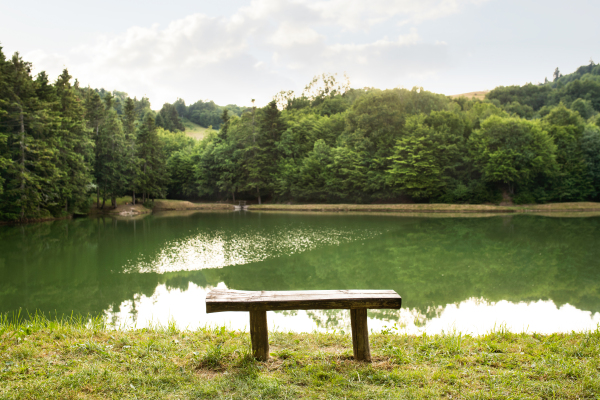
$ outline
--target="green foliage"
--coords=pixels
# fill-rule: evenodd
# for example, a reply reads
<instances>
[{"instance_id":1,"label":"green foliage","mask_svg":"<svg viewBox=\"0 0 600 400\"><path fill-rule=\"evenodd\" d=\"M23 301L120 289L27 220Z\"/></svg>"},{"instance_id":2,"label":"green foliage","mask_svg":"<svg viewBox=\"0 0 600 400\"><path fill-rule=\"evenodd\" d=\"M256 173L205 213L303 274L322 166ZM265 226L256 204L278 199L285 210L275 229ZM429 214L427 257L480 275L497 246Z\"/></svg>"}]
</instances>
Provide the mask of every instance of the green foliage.
<instances>
[{"instance_id":1,"label":"green foliage","mask_svg":"<svg viewBox=\"0 0 600 400\"><path fill-rule=\"evenodd\" d=\"M128 180L127 145L121 121L114 109L109 109L106 114L105 118L99 133L96 145L96 182L104 201L109 197L112 201L112 205L116 207L116 198L125 194L129 187Z\"/></svg>"},{"instance_id":2,"label":"green foliage","mask_svg":"<svg viewBox=\"0 0 600 400\"><path fill-rule=\"evenodd\" d=\"M168 103L165 103L159 113L156 119L156 126L161 127L172 132L177 131L184 131L185 128L181 120L176 107Z\"/></svg>"},{"instance_id":3,"label":"green foliage","mask_svg":"<svg viewBox=\"0 0 600 400\"><path fill-rule=\"evenodd\" d=\"M57 99L53 108L55 112L61 115L60 124L56 129L58 136L57 147L58 151L56 164L62 173L57 185L59 189L59 196L55 206L51 208L54 215L58 214L58 209L64 209L64 213L85 210L88 205L88 192L93 179L91 164L94 158L93 142L91 136L91 130L86 127L85 116L85 110L79 100L75 90L70 83L71 77L65 69L58 79L54 86Z\"/></svg>"},{"instance_id":4,"label":"green foliage","mask_svg":"<svg viewBox=\"0 0 600 400\"><path fill-rule=\"evenodd\" d=\"M589 198L594 192L592 180L588 166L582 151L581 140L585 126L578 113L567 109L564 105L560 104L547 115L543 120L545 128L553 139L556 146L557 173L552 177L550 193L552 198L561 201L579 201Z\"/></svg>"},{"instance_id":5,"label":"green foliage","mask_svg":"<svg viewBox=\"0 0 600 400\"><path fill-rule=\"evenodd\" d=\"M470 145L473 158L485 181L507 184L508 193L515 194L515 185L520 186L528 184L539 175L547 175L552 174L556 164L555 155L556 148L550 135L542 129L542 125L537 121L528 121L515 118L504 118L497 116L491 116L482 123L481 129L474 131L470 138Z\"/></svg>"},{"instance_id":6,"label":"green foliage","mask_svg":"<svg viewBox=\"0 0 600 400\"><path fill-rule=\"evenodd\" d=\"M203 101L201 100L188 106L185 103L182 99L178 99L173 105L180 117L189 119L192 122L205 128L211 126L218 130L225 121L223 118L223 112L226 110L233 115L239 116L248 109L231 104L226 106L218 106L212 101Z\"/></svg>"},{"instance_id":7,"label":"green foliage","mask_svg":"<svg viewBox=\"0 0 600 400\"><path fill-rule=\"evenodd\" d=\"M266 107L217 106L213 101L198 101L188 106L182 99L164 105L158 113L152 111L148 98L131 99L124 92L79 87L65 70L53 84L44 72L32 77L31 66L17 54L8 61L0 50L0 219L28 219L62 215L85 210L94 191L98 208L124 194L153 198L255 199L273 201L364 202L405 200L474 203L498 201L501 192L517 203L599 199L596 140L600 117L600 66L591 63L564 77L557 69L554 82L537 85L498 87L489 93L486 101L453 99L417 88L381 90L371 88L351 89L347 80L325 73L314 78L299 96L282 90ZM220 129L199 141L185 137L183 120Z\"/></svg>"},{"instance_id":8,"label":"green foliage","mask_svg":"<svg viewBox=\"0 0 600 400\"><path fill-rule=\"evenodd\" d=\"M3 219L22 219L47 217L48 212L40 207L54 206L59 197L59 180L62 173L56 164L58 153L57 145L60 139L56 127L60 122L60 115L51 109L51 102L55 100L54 91L49 87L45 73L39 79L34 81L31 75L31 63L24 62L17 52L10 61L6 61L0 49L0 62L2 86L1 119L4 142L2 160L4 168L2 180L6 182L3 195L0 199L0 210Z\"/></svg>"},{"instance_id":9,"label":"green foliage","mask_svg":"<svg viewBox=\"0 0 600 400\"><path fill-rule=\"evenodd\" d=\"M586 120L598 113L595 111L591 101L578 98L571 104L571 109L578 112L582 118Z\"/></svg>"},{"instance_id":10,"label":"green foliage","mask_svg":"<svg viewBox=\"0 0 600 400\"><path fill-rule=\"evenodd\" d=\"M467 125L461 116L447 111L437 112L433 111L429 116L422 114L409 118L405 130L404 136L398 140L394 150L394 155L389 158L394 162L392 168L388 171L390 185L398 188L401 192L409 195L417 199L437 198L441 196L449 182L457 173L466 162L466 141L468 133Z\"/></svg>"},{"instance_id":11,"label":"green foliage","mask_svg":"<svg viewBox=\"0 0 600 400\"><path fill-rule=\"evenodd\" d=\"M329 193L327 186L331 179L331 171L330 166L333 160L331 149L323 139L318 139L315 143L312 151L302 160L302 164L295 170L293 164L285 167L289 170L284 172L284 176L288 175L289 179L297 178L293 185L292 194L300 198L307 200L325 201L329 200Z\"/></svg>"},{"instance_id":12,"label":"green foliage","mask_svg":"<svg viewBox=\"0 0 600 400\"><path fill-rule=\"evenodd\" d=\"M531 106L527 105L523 105L516 101L512 101L514 102L507 104L503 107L508 113L513 114L519 117L523 118L530 119L534 117L534 110Z\"/></svg>"},{"instance_id":13,"label":"green foliage","mask_svg":"<svg viewBox=\"0 0 600 400\"><path fill-rule=\"evenodd\" d=\"M496 88L487 94L486 98L490 100L498 100L500 104L507 105L515 102L525 106L529 106L534 110L538 110L548 102L549 96L552 90L551 86L545 85L534 85L530 83L523 86L510 86L506 87L502 86Z\"/></svg>"},{"instance_id":14,"label":"green foliage","mask_svg":"<svg viewBox=\"0 0 600 400\"><path fill-rule=\"evenodd\" d=\"M166 173L166 160L161 141L160 141L154 121L151 115L147 114L138 131L136 144L137 156L139 158L140 170L138 174L139 189L143 194L143 202L148 198L164 198L166 194L166 187L168 180Z\"/></svg>"},{"instance_id":15,"label":"green foliage","mask_svg":"<svg viewBox=\"0 0 600 400\"><path fill-rule=\"evenodd\" d=\"M164 154L169 156L166 161L167 175L169 178L167 189L169 197L183 198L190 197L196 194L196 189L194 177L194 150L195 140L187 136L181 132L171 133L158 128L157 132Z\"/></svg>"},{"instance_id":16,"label":"green foliage","mask_svg":"<svg viewBox=\"0 0 600 400\"><path fill-rule=\"evenodd\" d=\"M581 141L581 147L588 169L590 172L592 179L594 191L592 198L596 199L600 199L600 129L597 125L586 125Z\"/></svg>"}]
</instances>

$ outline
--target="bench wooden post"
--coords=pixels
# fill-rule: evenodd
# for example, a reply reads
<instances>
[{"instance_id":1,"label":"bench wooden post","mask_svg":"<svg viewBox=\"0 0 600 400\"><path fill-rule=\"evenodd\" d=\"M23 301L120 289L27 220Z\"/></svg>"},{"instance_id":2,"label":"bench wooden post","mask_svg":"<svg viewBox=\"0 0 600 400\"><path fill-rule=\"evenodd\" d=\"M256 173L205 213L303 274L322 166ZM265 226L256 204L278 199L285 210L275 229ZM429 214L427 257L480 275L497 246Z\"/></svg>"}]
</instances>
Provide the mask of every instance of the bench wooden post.
<instances>
[{"instance_id":1,"label":"bench wooden post","mask_svg":"<svg viewBox=\"0 0 600 400\"><path fill-rule=\"evenodd\" d=\"M264 361L268 360L269 354L268 329L267 320L267 312L263 310L259 311L250 311L250 331L252 347L253 357L260 361Z\"/></svg>"},{"instance_id":2,"label":"bench wooden post","mask_svg":"<svg viewBox=\"0 0 600 400\"><path fill-rule=\"evenodd\" d=\"M371 358L368 334L367 313L367 309L365 308L350 309L353 347L354 360L361 361L371 362Z\"/></svg>"}]
</instances>

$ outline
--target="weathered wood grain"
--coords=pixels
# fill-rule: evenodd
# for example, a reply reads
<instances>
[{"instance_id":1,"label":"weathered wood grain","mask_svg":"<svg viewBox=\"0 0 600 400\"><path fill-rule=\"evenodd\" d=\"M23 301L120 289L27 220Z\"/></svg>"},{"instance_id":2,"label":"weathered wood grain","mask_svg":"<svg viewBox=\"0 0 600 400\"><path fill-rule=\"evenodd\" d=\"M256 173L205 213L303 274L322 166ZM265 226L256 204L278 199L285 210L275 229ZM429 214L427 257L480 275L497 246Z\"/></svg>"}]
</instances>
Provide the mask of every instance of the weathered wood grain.
<instances>
[{"instance_id":1,"label":"weathered wood grain","mask_svg":"<svg viewBox=\"0 0 600 400\"><path fill-rule=\"evenodd\" d=\"M353 347L354 360L361 361L371 362L371 356L368 335L367 312L367 308L350 309Z\"/></svg>"},{"instance_id":2,"label":"weathered wood grain","mask_svg":"<svg viewBox=\"0 0 600 400\"><path fill-rule=\"evenodd\" d=\"M250 311L250 330L252 347L253 357L260 361L264 361L268 360L269 356L268 328L267 321L267 315L266 311Z\"/></svg>"},{"instance_id":3,"label":"weathered wood grain","mask_svg":"<svg viewBox=\"0 0 600 400\"><path fill-rule=\"evenodd\" d=\"M206 313L226 311L257 311L280 310L339 309L372 308L379 309L401 309L401 298L394 290L329 290L307 291L241 291L225 289L214 289L206 296Z\"/></svg>"}]
</instances>

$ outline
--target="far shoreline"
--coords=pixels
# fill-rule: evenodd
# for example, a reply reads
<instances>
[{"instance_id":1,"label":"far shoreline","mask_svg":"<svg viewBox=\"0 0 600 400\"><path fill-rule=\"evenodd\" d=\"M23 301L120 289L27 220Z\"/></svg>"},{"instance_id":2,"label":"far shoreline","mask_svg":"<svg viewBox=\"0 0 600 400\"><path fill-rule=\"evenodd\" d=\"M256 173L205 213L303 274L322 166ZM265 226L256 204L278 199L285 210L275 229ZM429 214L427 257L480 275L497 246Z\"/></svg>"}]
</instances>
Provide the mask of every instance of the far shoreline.
<instances>
[{"instance_id":1,"label":"far shoreline","mask_svg":"<svg viewBox=\"0 0 600 400\"><path fill-rule=\"evenodd\" d=\"M568 203L555 203L527 205L500 205L478 204L384 204L265 204L259 205L253 204L248 206L248 211L271 211L336 212L383 212L406 213L486 213L503 214L526 213L551 213L558 212L562 213L571 212L575 213L588 212L600 212L600 203L594 202L570 202Z\"/></svg>"},{"instance_id":2,"label":"far shoreline","mask_svg":"<svg viewBox=\"0 0 600 400\"><path fill-rule=\"evenodd\" d=\"M530 214L540 215L551 214L570 214L574 216L584 213L600 213L600 202L567 202L559 203L514 205L470 204L446 204L442 203L408 204L289 204L272 203L259 205L250 203L247 207L247 211L310 213L392 213L412 215L419 214L487 214L499 215ZM120 204L115 208L108 207L100 212L94 208L86 215L81 215L82 218L110 216L115 217L131 217L140 216L168 211L203 211L207 212L228 211L233 211L233 203L195 203L183 200L172 200L156 200L153 209L146 208L140 204L132 205L128 203ZM54 218L30 219L22 221L0 221L0 226L48 222L73 218L73 214Z\"/></svg>"}]
</instances>

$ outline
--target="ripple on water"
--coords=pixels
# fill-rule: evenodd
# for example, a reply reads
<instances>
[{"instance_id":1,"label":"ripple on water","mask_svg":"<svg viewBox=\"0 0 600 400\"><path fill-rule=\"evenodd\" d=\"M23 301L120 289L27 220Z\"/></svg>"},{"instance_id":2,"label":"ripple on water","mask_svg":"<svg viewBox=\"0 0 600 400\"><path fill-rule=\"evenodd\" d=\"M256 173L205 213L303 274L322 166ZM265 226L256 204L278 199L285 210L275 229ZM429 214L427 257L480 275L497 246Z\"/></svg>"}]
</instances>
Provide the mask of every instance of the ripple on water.
<instances>
[{"instance_id":1,"label":"ripple on water","mask_svg":"<svg viewBox=\"0 0 600 400\"><path fill-rule=\"evenodd\" d=\"M297 228L284 227L270 230L242 229L237 232L216 230L207 232L202 231L183 239L166 243L157 254L149 259L142 255L128 263L124 272L135 273L146 273L150 272L159 273L196 270L246 264L254 262L258 262L271 258L293 255L326 246L337 246L345 243L370 239L382 234L385 230L360 230L354 229L324 228L315 229L308 227Z\"/></svg>"}]
</instances>

